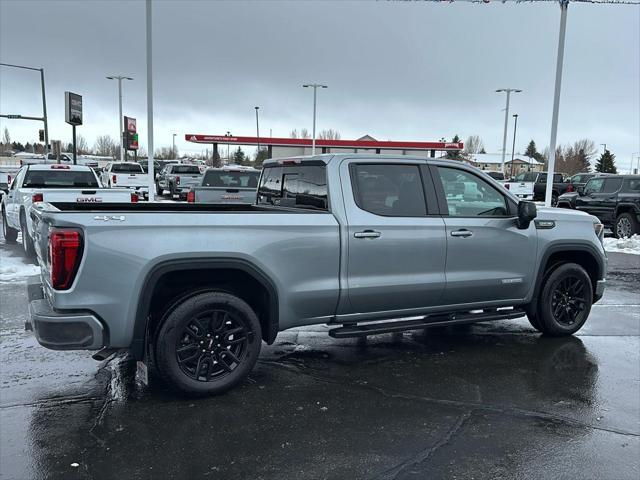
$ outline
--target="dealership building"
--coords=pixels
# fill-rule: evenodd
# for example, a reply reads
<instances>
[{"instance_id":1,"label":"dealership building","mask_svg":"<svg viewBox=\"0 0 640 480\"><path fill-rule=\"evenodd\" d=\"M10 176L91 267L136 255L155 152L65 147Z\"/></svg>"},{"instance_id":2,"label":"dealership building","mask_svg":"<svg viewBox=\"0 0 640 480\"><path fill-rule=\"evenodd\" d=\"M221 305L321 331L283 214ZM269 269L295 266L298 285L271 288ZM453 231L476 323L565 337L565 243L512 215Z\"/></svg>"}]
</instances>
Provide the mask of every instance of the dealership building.
<instances>
[{"instance_id":1,"label":"dealership building","mask_svg":"<svg viewBox=\"0 0 640 480\"><path fill-rule=\"evenodd\" d=\"M336 140L316 139L316 154L333 153L359 153L424 156L432 157L441 156L450 151L458 151L463 149L463 142L435 142L378 140L368 135L354 140ZM214 156L221 156L219 152L220 146L229 145L233 150L237 146L259 146L268 150L268 158L277 158L308 155L312 154L312 139L240 136L224 135L185 134L185 140L194 143L212 145Z\"/></svg>"}]
</instances>

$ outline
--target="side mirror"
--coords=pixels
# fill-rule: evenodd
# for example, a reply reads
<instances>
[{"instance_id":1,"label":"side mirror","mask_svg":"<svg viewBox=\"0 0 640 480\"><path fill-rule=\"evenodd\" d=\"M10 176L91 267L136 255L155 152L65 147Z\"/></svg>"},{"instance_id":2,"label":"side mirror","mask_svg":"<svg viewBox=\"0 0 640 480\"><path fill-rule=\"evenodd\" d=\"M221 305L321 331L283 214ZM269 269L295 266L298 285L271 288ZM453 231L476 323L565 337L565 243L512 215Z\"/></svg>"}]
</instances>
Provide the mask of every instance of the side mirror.
<instances>
[{"instance_id":1,"label":"side mirror","mask_svg":"<svg viewBox=\"0 0 640 480\"><path fill-rule=\"evenodd\" d=\"M534 220L537 216L537 208L535 202L526 201L522 201L518 203L518 228L523 229L528 228L532 220Z\"/></svg>"},{"instance_id":2,"label":"side mirror","mask_svg":"<svg viewBox=\"0 0 640 480\"><path fill-rule=\"evenodd\" d=\"M576 190L579 196L583 196L585 194L584 190L584 186L578 186Z\"/></svg>"}]
</instances>

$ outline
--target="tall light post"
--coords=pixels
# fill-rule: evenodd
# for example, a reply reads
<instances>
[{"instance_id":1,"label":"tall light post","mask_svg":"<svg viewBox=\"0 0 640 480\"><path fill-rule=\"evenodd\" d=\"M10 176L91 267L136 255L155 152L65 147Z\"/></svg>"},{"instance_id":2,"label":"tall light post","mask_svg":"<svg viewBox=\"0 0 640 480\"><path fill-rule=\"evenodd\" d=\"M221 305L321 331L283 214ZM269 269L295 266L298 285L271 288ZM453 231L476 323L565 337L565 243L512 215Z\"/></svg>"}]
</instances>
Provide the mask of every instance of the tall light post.
<instances>
[{"instance_id":1,"label":"tall light post","mask_svg":"<svg viewBox=\"0 0 640 480\"><path fill-rule=\"evenodd\" d=\"M516 142L517 124L519 114L515 114L513 115L514 119L514 124L513 143L512 147L511 164L511 176L513 176L514 162L515 144Z\"/></svg>"},{"instance_id":2,"label":"tall light post","mask_svg":"<svg viewBox=\"0 0 640 480\"><path fill-rule=\"evenodd\" d=\"M227 143L227 162L229 162L230 156L230 147L229 138L228 138ZM225 136L227 137L230 137L231 136L231 132L229 131L227 131Z\"/></svg>"},{"instance_id":3,"label":"tall light post","mask_svg":"<svg viewBox=\"0 0 640 480\"><path fill-rule=\"evenodd\" d=\"M174 158L175 160L176 155L175 142L175 138L177 134L173 133L172 136L172 155Z\"/></svg>"},{"instance_id":4,"label":"tall light post","mask_svg":"<svg viewBox=\"0 0 640 480\"><path fill-rule=\"evenodd\" d=\"M602 143L599 145L603 146L604 150L603 149L603 153L606 153L607 150L606 143Z\"/></svg>"},{"instance_id":5,"label":"tall light post","mask_svg":"<svg viewBox=\"0 0 640 480\"><path fill-rule=\"evenodd\" d=\"M256 122L257 143L257 155L259 154L260 150L260 143L259 124L259 106L255 106Z\"/></svg>"},{"instance_id":6,"label":"tall light post","mask_svg":"<svg viewBox=\"0 0 640 480\"><path fill-rule=\"evenodd\" d=\"M18 119L35 120L43 121L44 125L44 139L45 143L44 147L45 163L49 152L48 145L49 145L48 124L45 89L44 74L44 69L12 64L0 63L0 66L36 71L40 71L41 86L43 109L43 117L36 117L17 115L9 115L5 114L0 116L1 117Z\"/></svg>"},{"instance_id":7,"label":"tall light post","mask_svg":"<svg viewBox=\"0 0 640 480\"><path fill-rule=\"evenodd\" d=\"M504 130L503 134L502 157L502 171L503 175L506 175L505 168L506 143L507 141L508 118L509 114L510 98L511 93L519 93L523 91L519 89L509 88L504 88L495 90L496 93L506 92L506 104L505 111Z\"/></svg>"},{"instance_id":8,"label":"tall light post","mask_svg":"<svg viewBox=\"0 0 640 480\"><path fill-rule=\"evenodd\" d=\"M146 44L146 65L147 97L148 147L148 170L149 192L149 201L154 201L155 195L154 151L153 134L153 89L152 74L153 70L152 65L152 7L151 0L146 0L145 6Z\"/></svg>"},{"instance_id":9,"label":"tall light post","mask_svg":"<svg viewBox=\"0 0 640 480\"><path fill-rule=\"evenodd\" d=\"M313 117L312 140L312 155L315 155L316 133L316 116L317 94L317 89L322 88L326 89L329 86L313 83L315 84L304 84L302 88L313 88L314 92L313 99Z\"/></svg>"},{"instance_id":10,"label":"tall light post","mask_svg":"<svg viewBox=\"0 0 640 480\"><path fill-rule=\"evenodd\" d=\"M640 152L633 152L631 156L631 168L629 173L631 174L636 174L640 173ZM635 173L634 173L633 162L634 156L638 155L638 160L636 169Z\"/></svg>"},{"instance_id":11,"label":"tall light post","mask_svg":"<svg viewBox=\"0 0 640 480\"><path fill-rule=\"evenodd\" d=\"M124 131L123 117L122 106L122 80L133 80L133 78L127 76L117 75L113 75L105 77L110 80L118 80L118 103L119 107L118 128L119 132L118 137L120 140L120 160L125 162L125 154L123 133Z\"/></svg>"}]
</instances>

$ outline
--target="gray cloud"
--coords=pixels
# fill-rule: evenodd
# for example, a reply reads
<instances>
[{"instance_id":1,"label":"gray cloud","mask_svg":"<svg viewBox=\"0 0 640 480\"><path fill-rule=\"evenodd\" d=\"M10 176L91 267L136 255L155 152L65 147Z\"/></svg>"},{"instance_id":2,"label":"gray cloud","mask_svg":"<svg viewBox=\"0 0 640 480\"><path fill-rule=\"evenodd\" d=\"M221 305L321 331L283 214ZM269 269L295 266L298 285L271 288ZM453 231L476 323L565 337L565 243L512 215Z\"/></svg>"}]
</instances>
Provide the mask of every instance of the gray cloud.
<instances>
[{"instance_id":1,"label":"gray cloud","mask_svg":"<svg viewBox=\"0 0 640 480\"><path fill-rule=\"evenodd\" d=\"M433 140L443 136L480 134L490 152L501 148L504 97L492 91L507 85L525 90L513 99L512 112L520 114L517 148L523 150L528 140L533 137L541 148L548 144L560 9L554 4L490 4L403 2L204 2L155 1L154 6L154 81L156 146L169 145L173 131L179 134L181 150L199 151L201 147L182 141L183 133L254 133L254 105L260 105L262 134L272 129L274 136L286 136L292 128L311 127L311 93L300 85L314 80L328 84L330 89L319 92L318 128L337 128L346 139L368 133L380 139ZM71 130L63 121L64 90L76 91L85 97L85 124L79 129L91 143L98 134L116 135L117 107L116 84L103 78L110 74L130 74L136 80L125 84L125 112L138 118L142 143L146 142L144 1L38 1L0 1L0 61L45 67L53 138L69 139ZM640 6L596 4L570 4L559 130L560 143L588 137L611 148L623 168L629 164L631 153L640 151ZM0 112L40 114L38 75L1 68L0 73ZM0 127L8 126L14 138L34 141L39 127L35 122L3 121Z\"/></svg>"}]
</instances>

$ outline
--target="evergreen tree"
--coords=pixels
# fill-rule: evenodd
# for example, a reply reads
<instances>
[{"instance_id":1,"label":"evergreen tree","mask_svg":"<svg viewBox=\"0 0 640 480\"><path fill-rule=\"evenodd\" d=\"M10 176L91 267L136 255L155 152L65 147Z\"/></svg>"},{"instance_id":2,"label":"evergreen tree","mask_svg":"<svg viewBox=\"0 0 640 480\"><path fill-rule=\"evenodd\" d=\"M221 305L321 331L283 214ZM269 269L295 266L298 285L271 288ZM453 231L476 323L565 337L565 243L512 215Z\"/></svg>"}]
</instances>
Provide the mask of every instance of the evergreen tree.
<instances>
[{"instance_id":1,"label":"evergreen tree","mask_svg":"<svg viewBox=\"0 0 640 480\"><path fill-rule=\"evenodd\" d=\"M486 149L485 151L484 145L478 153L481 154L486 154Z\"/></svg>"},{"instance_id":2,"label":"evergreen tree","mask_svg":"<svg viewBox=\"0 0 640 480\"><path fill-rule=\"evenodd\" d=\"M244 152L242 151L241 147L237 147L239 148L233 153L233 159L234 163L239 165L243 165L246 160L246 156Z\"/></svg>"},{"instance_id":3,"label":"evergreen tree","mask_svg":"<svg viewBox=\"0 0 640 480\"><path fill-rule=\"evenodd\" d=\"M259 165L265 160L268 159L268 149L264 148L261 148L260 150L256 152L255 162Z\"/></svg>"},{"instance_id":4,"label":"evergreen tree","mask_svg":"<svg viewBox=\"0 0 640 480\"><path fill-rule=\"evenodd\" d=\"M546 160L543 154L537 151L537 148L534 140L532 139L529 143L526 149L525 154L527 156L535 159L539 161L540 162L546 162Z\"/></svg>"},{"instance_id":5,"label":"evergreen tree","mask_svg":"<svg viewBox=\"0 0 640 480\"><path fill-rule=\"evenodd\" d=\"M577 172L589 172L590 170L590 165L589 160L584 150L585 149L579 149L577 155L576 161L577 165Z\"/></svg>"},{"instance_id":6,"label":"evergreen tree","mask_svg":"<svg viewBox=\"0 0 640 480\"><path fill-rule=\"evenodd\" d=\"M611 173L616 174L617 170L615 164L615 155L608 150L604 150L606 151L601 155L596 164L595 171L601 173Z\"/></svg>"},{"instance_id":7,"label":"evergreen tree","mask_svg":"<svg viewBox=\"0 0 640 480\"><path fill-rule=\"evenodd\" d=\"M461 160L462 158L461 152L459 150L455 150L453 151L448 151L446 155L446 158L450 159ZM456 134L452 139L451 141L452 143L456 143L460 142L460 137Z\"/></svg>"}]
</instances>

